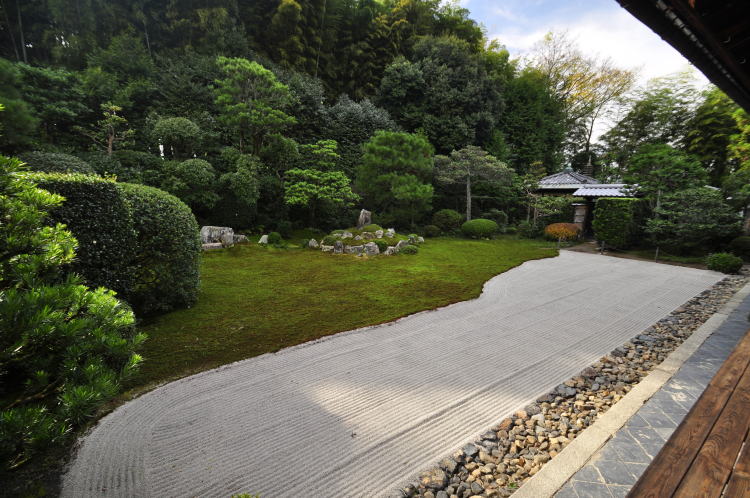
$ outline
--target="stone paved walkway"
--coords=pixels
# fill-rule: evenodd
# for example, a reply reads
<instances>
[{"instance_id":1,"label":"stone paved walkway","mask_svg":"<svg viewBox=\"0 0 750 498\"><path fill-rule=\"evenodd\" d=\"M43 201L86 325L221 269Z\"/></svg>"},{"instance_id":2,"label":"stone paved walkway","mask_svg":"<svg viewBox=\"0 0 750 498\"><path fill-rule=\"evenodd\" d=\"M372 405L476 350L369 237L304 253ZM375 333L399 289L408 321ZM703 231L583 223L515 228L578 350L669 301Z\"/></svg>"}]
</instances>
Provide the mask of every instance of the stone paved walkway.
<instances>
[{"instance_id":1,"label":"stone paved walkway","mask_svg":"<svg viewBox=\"0 0 750 498\"><path fill-rule=\"evenodd\" d=\"M749 326L750 300L749 295L683 365L680 369L596 454L554 496L558 498L574 498L595 497L599 498L624 497L660 450L700 396L718 369L747 331Z\"/></svg>"},{"instance_id":2,"label":"stone paved walkway","mask_svg":"<svg viewBox=\"0 0 750 498\"><path fill-rule=\"evenodd\" d=\"M85 439L63 480L63 497L109 496L229 496L234 493L259 493L265 498L280 496L378 496L390 494L394 489L511 413L572 376L722 278L715 272L564 251L557 258L528 262L489 281L479 299L411 316L386 325L339 334L327 339L250 359L170 383L126 404L101 420Z\"/></svg>"}]
</instances>

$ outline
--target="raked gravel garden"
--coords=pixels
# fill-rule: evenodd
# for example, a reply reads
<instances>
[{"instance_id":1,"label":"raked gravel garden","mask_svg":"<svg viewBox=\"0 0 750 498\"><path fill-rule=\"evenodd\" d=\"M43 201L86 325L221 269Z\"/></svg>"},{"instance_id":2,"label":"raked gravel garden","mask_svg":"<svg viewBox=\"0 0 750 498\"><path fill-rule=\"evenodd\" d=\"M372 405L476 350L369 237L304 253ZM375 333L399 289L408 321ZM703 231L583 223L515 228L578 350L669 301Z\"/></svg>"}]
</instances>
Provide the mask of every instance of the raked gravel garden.
<instances>
[{"instance_id":1,"label":"raked gravel garden","mask_svg":"<svg viewBox=\"0 0 750 498\"><path fill-rule=\"evenodd\" d=\"M507 497L557 455L575 438L624 396L717 311L750 280L750 272L746 266L739 275L730 275L699 294L644 331L537 400L504 419L474 441L439 462L438 466L420 473L420 480L402 488L399 494L403 497L446 498Z\"/></svg>"}]
</instances>

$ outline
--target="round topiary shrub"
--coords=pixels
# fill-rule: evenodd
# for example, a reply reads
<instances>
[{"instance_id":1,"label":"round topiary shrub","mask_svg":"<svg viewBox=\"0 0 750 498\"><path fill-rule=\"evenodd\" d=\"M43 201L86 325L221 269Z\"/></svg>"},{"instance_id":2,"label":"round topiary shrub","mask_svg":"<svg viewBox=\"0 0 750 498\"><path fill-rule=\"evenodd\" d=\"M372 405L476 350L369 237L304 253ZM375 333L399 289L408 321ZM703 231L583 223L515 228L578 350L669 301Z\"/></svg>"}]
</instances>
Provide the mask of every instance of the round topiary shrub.
<instances>
[{"instance_id":1,"label":"round topiary shrub","mask_svg":"<svg viewBox=\"0 0 750 498\"><path fill-rule=\"evenodd\" d=\"M376 239L371 242L374 242L378 247L380 252L383 253L388 247L389 246L387 241L382 239Z\"/></svg>"},{"instance_id":2,"label":"round topiary shrub","mask_svg":"<svg viewBox=\"0 0 750 498\"><path fill-rule=\"evenodd\" d=\"M268 235L268 243L274 245L280 244L283 240L281 236L278 232L270 232Z\"/></svg>"},{"instance_id":3,"label":"round topiary shrub","mask_svg":"<svg viewBox=\"0 0 750 498\"><path fill-rule=\"evenodd\" d=\"M433 214L432 220L432 224L438 226L442 232L453 232L459 228L464 218L461 214L454 210L450 209L442 209Z\"/></svg>"},{"instance_id":4,"label":"round topiary shrub","mask_svg":"<svg viewBox=\"0 0 750 498\"><path fill-rule=\"evenodd\" d=\"M742 259L732 254L726 253L716 253L709 255L706 259L706 263L709 270L718 271L724 273L737 273L742 268L743 264Z\"/></svg>"},{"instance_id":5,"label":"round topiary shrub","mask_svg":"<svg viewBox=\"0 0 750 498\"><path fill-rule=\"evenodd\" d=\"M124 297L136 311L146 314L165 311L193 305L197 299L199 284L200 257L201 245L198 225L192 212L187 205L174 196L156 188L136 184L116 183L131 211L136 237L135 249L130 258L129 270L131 277L130 289L126 292Z\"/></svg>"},{"instance_id":6,"label":"round topiary shrub","mask_svg":"<svg viewBox=\"0 0 750 498\"><path fill-rule=\"evenodd\" d=\"M400 253L404 254L413 255L417 254L418 252L418 247L415 245L405 245L407 246L403 246L400 250Z\"/></svg>"},{"instance_id":7,"label":"round topiary shrub","mask_svg":"<svg viewBox=\"0 0 750 498\"><path fill-rule=\"evenodd\" d=\"M739 236L731 241L728 247L729 251L733 254L742 258L746 261L750 261L750 236Z\"/></svg>"},{"instance_id":8,"label":"round topiary shrub","mask_svg":"<svg viewBox=\"0 0 750 498\"><path fill-rule=\"evenodd\" d=\"M560 240L567 241L574 240L580 237L581 233L581 228L577 225L573 223L553 223L544 228L544 232L546 237L552 240Z\"/></svg>"},{"instance_id":9,"label":"round topiary shrub","mask_svg":"<svg viewBox=\"0 0 750 498\"><path fill-rule=\"evenodd\" d=\"M370 224L365 226L360 230L363 232L374 232L379 230L383 230L381 226L377 224Z\"/></svg>"},{"instance_id":10,"label":"round topiary shrub","mask_svg":"<svg viewBox=\"0 0 750 498\"><path fill-rule=\"evenodd\" d=\"M426 225L423 230L424 232L425 237L436 237L440 235L441 231L439 227L435 225Z\"/></svg>"},{"instance_id":11,"label":"round topiary shrub","mask_svg":"<svg viewBox=\"0 0 750 498\"><path fill-rule=\"evenodd\" d=\"M498 224L494 221L480 218L465 222L461 227L462 233L468 237L477 239L480 238L489 238L498 232L499 228Z\"/></svg>"},{"instance_id":12,"label":"round topiary shrub","mask_svg":"<svg viewBox=\"0 0 750 498\"><path fill-rule=\"evenodd\" d=\"M26 163L31 170L40 172L53 173L78 173L90 175L96 174L93 168L86 162L78 157L62 153L52 153L48 152L34 151L22 155L20 159Z\"/></svg>"},{"instance_id":13,"label":"round topiary shrub","mask_svg":"<svg viewBox=\"0 0 750 498\"><path fill-rule=\"evenodd\" d=\"M334 245L336 241L340 239L331 235L327 235L322 239L321 244L330 246Z\"/></svg>"},{"instance_id":14,"label":"round topiary shrub","mask_svg":"<svg viewBox=\"0 0 750 498\"><path fill-rule=\"evenodd\" d=\"M131 211L114 180L79 174L45 173L32 173L28 176L41 188L63 196L66 201L49 212L48 221L51 225L62 222L72 232L78 242L77 256L70 268L82 276L90 287L105 287L111 289L124 296L128 295L131 280L130 261L135 249L136 236Z\"/></svg>"}]
</instances>

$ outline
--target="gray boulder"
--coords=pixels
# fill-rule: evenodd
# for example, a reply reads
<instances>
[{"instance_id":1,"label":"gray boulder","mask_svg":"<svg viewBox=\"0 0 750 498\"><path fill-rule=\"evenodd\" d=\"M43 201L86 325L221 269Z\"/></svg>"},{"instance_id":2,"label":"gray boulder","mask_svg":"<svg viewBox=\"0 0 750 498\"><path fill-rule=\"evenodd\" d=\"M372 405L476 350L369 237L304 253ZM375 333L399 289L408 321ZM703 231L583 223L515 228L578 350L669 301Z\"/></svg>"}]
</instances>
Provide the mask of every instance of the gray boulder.
<instances>
[{"instance_id":1,"label":"gray boulder","mask_svg":"<svg viewBox=\"0 0 750 498\"><path fill-rule=\"evenodd\" d=\"M363 232L362 235L363 238L369 240L376 238L375 234L371 232Z\"/></svg>"},{"instance_id":2,"label":"gray boulder","mask_svg":"<svg viewBox=\"0 0 750 498\"><path fill-rule=\"evenodd\" d=\"M386 230L385 235L385 236L390 238L391 237L395 236L395 229L391 228L390 228Z\"/></svg>"},{"instance_id":3,"label":"gray boulder","mask_svg":"<svg viewBox=\"0 0 750 498\"><path fill-rule=\"evenodd\" d=\"M399 249L395 246L389 246L384 252L383 254L386 255L394 255L398 253L399 251Z\"/></svg>"},{"instance_id":4,"label":"gray boulder","mask_svg":"<svg viewBox=\"0 0 750 498\"><path fill-rule=\"evenodd\" d=\"M345 248L345 252L349 254L353 254L358 255L362 254L365 246L361 245L356 245L358 246L346 246Z\"/></svg>"},{"instance_id":5,"label":"gray boulder","mask_svg":"<svg viewBox=\"0 0 750 498\"><path fill-rule=\"evenodd\" d=\"M395 247L399 250L403 248L405 246L410 245L410 241L408 240L400 240Z\"/></svg>"},{"instance_id":6,"label":"gray boulder","mask_svg":"<svg viewBox=\"0 0 750 498\"><path fill-rule=\"evenodd\" d=\"M341 238L352 238L353 236L354 235L350 232L346 232L346 231L341 234Z\"/></svg>"},{"instance_id":7,"label":"gray boulder","mask_svg":"<svg viewBox=\"0 0 750 498\"><path fill-rule=\"evenodd\" d=\"M258 242L258 244L268 244L268 236L269 235L265 234L261 236Z\"/></svg>"},{"instance_id":8,"label":"gray boulder","mask_svg":"<svg viewBox=\"0 0 750 498\"><path fill-rule=\"evenodd\" d=\"M417 239L417 243L421 243L420 244L425 242L425 241L424 237L420 236L418 236Z\"/></svg>"},{"instance_id":9,"label":"gray boulder","mask_svg":"<svg viewBox=\"0 0 750 498\"><path fill-rule=\"evenodd\" d=\"M371 220L372 214L371 212L364 209L362 209L359 215L357 224L357 228L360 229L365 226L371 224Z\"/></svg>"},{"instance_id":10,"label":"gray boulder","mask_svg":"<svg viewBox=\"0 0 750 498\"><path fill-rule=\"evenodd\" d=\"M363 240L363 237L360 235L358 235L354 237L354 240L358 241Z\"/></svg>"},{"instance_id":11,"label":"gray boulder","mask_svg":"<svg viewBox=\"0 0 750 498\"><path fill-rule=\"evenodd\" d=\"M382 238L384 234L383 230L379 230L375 231L375 238Z\"/></svg>"},{"instance_id":12,"label":"gray boulder","mask_svg":"<svg viewBox=\"0 0 750 498\"><path fill-rule=\"evenodd\" d=\"M333 252L334 248L334 246L330 245L321 245L320 247L323 252Z\"/></svg>"},{"instance_id":13,"label":"gray boulder","mask_svg":"<svg viewBox=\"0 0 750 498\"><path fill-rule=\"evenodd\" d=\"M308 243L308 247L311 248L317 248L319 247L319 243L314 239L310 239Z\"/></svg>"},{"instance_id":14,"label":"gray boulder","mask_svg":"<svg viewBox=\"0 0 750 498\"><path fill-rule=\"evenodd\" d=\"M217 242L213 243L206 243L202 244L202 250L206 251L207 250L214 250L221 249L224 247L221 243Z\"/></svg>"},{"instance_id":15,"label":"gray boulder","mask_svg":"<svg viewBox=\"0 0 750 498\"><path fill-rule=\"evenodd\" d=\"M246 235L242 234L234 234L233 241L235 244L238 243L244 243L248 242L248 239Z\"/></svg>"},{"instance_id":16,"label":"gray boulder","mask_svg":"<svg viewBox=\"0 0 750 498\"><path fill-rule=\"evenodd\" d=\"M230 247L234 245L234 235L233 231L224 231L220 236L220 243L225 247Z\"/></svg>"},{"instance_id":17,"label":"gray boulder","mask_svg":"<svg viewBox=\"0 0 750 498\"><path fill-rule=\"evenodd\" d=\"M379 247L374 242L370 242L364 245L364 251L366 255L371 256L378 255L380 252Z\"/></svg>"},{"instance_id":18,"label":"gray boulder","mask_svg":"<svg viewBox=\"0 0 750 498\"><path fill-rule=\"evenodd\" d=\"M201 241L203 243L213 243L222 242L222 236L229 233L232 237L234 233L232 227L207 226L203 226L200 231Z\"/></svg>"},{"instance_id":19,"label":"gray boulder","mask_svg":"<svg viewBox=\"0 0 750 498\"><path fill-rule=\"evenodd\" d=\"M342 241L336 241L333 247L333 253L336 254L342 254L344 250L344 245Z\"/></svg>"}]
</instances>

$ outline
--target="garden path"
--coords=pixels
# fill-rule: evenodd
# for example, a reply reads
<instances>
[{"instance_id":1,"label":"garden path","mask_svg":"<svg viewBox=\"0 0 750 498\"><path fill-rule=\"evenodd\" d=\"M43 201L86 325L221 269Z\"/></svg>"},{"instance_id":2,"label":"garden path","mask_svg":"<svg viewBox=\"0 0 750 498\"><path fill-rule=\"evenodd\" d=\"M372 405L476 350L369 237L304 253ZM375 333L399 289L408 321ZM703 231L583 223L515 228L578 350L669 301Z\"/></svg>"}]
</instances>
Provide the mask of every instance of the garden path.
<instances>
[{"instance_id":1,"label":"garden path","mask_svg":"<svg viewBox=\"0 0 750 498\"><path fill-rule=\"evenodd\" d=\"M104 418L84 439L64 478L62 495L68 497L109 496L229 496L234 493L259 493L263 498L301 496L378 496L391 494L395 487L467 442L509 414L559 384L722 278L720 274L708 271L562 250L559 257L528 262L490 280L478 299L406 317L390 324L350 331L276 353L253 358L167 384L124 405Z\"/></svg>"}]
</instances>

